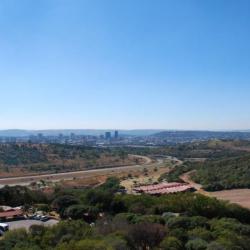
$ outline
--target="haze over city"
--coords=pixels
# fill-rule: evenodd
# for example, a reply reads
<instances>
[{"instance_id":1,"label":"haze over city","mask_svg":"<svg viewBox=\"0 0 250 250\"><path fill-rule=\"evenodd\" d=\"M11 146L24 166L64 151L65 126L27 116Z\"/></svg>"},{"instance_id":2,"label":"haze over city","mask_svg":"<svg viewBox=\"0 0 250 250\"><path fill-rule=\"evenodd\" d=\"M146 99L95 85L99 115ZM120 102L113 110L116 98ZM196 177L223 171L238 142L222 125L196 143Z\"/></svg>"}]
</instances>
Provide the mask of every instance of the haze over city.
<instances>
[{"instance_id":1,"label":"haze over city","mask_svg":"<svg viewBox=\"0 0 250 250\"><path fill-rule=\"evenodd\" d=\"M102 1L52 1L48 0L38 1L1 1L0 6L0 73L1 95L0 129L63 129L67 128L112 129L189 129L230 130L250 128L249 110L250 106L249 62L250 50L249 35L250 17L249 12L250 2L242 0L238 1L225 0L219 1L158 1L154 4L150 1L116 1L112 0Z\"/></svg>"}]
</instances>

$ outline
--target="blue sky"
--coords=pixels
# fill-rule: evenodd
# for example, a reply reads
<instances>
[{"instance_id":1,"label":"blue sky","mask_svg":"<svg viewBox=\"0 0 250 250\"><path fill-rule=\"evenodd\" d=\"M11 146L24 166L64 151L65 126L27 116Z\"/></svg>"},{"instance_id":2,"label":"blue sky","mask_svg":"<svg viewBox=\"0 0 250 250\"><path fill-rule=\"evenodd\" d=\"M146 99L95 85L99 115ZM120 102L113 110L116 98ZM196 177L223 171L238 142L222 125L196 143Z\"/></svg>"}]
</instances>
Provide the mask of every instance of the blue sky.
<instances>
[{"instance_id":1,"label":"blue sky","mask_svg":"<svg viewBox=\"0 0 250 250\"><path fill-rule=\"evenodd\" d=\"M38 129L61 128L114 128L123 129L146 128L177 129L250 129L250 17L249 13L250 1L238 0L177 0L128 0L124 1L110 0L21 0L1 0L0 8L0 129L13 128Z\"/></svg>"}]
</instances>

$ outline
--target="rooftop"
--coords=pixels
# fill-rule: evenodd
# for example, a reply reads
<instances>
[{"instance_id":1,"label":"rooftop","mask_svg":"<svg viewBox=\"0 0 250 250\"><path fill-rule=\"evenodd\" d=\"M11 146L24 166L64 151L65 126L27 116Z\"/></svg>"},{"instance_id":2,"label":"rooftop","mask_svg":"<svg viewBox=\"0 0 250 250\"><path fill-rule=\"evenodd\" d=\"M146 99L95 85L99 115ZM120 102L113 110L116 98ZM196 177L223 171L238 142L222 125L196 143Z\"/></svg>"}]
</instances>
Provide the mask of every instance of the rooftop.
<instances>
[{"instance_id":1,"label":"rooftop","mask_svg":"<svg viewBox=\"0 0 250 250\"><path fill-rule=\"evenodd\" d=\"M12 217L19 216L23 215L23 211L20 209L10 209L12 210L4 211L0 212L0 218L7 218Z\"/></svg>"},{"instance_id":2,"label":"rooftop","mask_svg":"<svg viewBox=\"0 0 250 250\"><path fill-rule=\"evenodd\" d=\"M173 182L174 183L163 183L152 185L144 186L142 186L135 188L134 187L134 191L142 193L155 194L164 194L180 192L186 191L192 188L189 184Z\"/></svg>"}]
</instances>

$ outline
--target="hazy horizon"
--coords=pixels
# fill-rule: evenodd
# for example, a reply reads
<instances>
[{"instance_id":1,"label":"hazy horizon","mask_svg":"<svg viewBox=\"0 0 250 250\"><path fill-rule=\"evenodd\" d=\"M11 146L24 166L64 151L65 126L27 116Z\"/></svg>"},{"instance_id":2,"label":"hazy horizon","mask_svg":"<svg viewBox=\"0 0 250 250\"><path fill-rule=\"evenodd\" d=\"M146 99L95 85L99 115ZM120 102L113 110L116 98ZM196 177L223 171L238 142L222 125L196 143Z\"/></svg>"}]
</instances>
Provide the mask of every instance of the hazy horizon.
<instances>
[{"instance_id":1,"label":"hazy horizon","mask_svg":"<svg viewBox=\"0 0 250 250\"><path fill-rule=\"evenodd\" d=\"M35 129L15 128L11 128L9 129L0 129L0 131L64 131L62 130L69 131L78 131L84 130L89 131L116 131L114 130L123 131L141 131L139 130L148 131L202 131L221 132L233 132L250 131L250 129L173 129L168 129L152 128L130 128L126 129L122 128L57 128L51 129L47 128Z\"/></svg>"},{"instance_id":2,"label":"hazy horizon","mask_svg":"<svg viewBox=\"0 0 250 250\"><path fill-rule=\"evenodd\" d=\"M106 135L104 134L108 131L114 134L117 129L120 136L150 136L157 135L161 137L172 136L174 133L177 138L179 134L180 135L186 137L189 133L193 136L202 137L203 135L206 139L208 135L209 136L218 136L218 138L224 138L225 134L232 138L239 138L243 136L247 137L250 133L250 130L192 130L158 129L130 129L128 130L107 128L109 129L55 129L49 130L51 129L39 130L20 130L16 129L8 130L0 130L0 137L26 137L33 136L37 135L41 133L45 136L58 136L60 133L66 136L70 136L72 132L76 135L95 136Z\"/></svg>"},{"instance_id":3,"label":"hazy horizon","mask_svg":"<svg viewBox=\"0 0 250 250\"><path fill-rule=\"evenodd\" d=\"M119 129L195 130L250 130L250 83L250 42L250 17L249 13L250 1L244 0L237 1L225 0L200 1L194 0L185 1L161 0L155 2L147 0L127 1L103 0L83 1L78 0L66 1L49 0L37 1L28 0L22 1L0 1L0 78L1 94L0 129L77 129L88 128L97 129L101 127Z\"/></svg>"}]
</instances>

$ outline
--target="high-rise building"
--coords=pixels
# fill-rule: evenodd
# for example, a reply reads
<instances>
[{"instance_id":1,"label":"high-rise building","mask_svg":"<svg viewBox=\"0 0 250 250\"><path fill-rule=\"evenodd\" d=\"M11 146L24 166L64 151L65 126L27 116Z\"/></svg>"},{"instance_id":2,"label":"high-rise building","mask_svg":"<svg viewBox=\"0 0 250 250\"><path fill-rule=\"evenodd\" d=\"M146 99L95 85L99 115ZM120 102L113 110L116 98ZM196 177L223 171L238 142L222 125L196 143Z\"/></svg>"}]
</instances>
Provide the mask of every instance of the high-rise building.
<instances>
[{"instance_id":1,"label":"high-rise building","mask_svg":"<svg viewBox=\"0 0 250 250\"><path fill-rule=\"evenodd\" d=\"M70 133L70 137L73 141L75 139L76 135L74 133Z\"/></svg>"},{"instance_id":2,"label":"high-rise building","mask_svg":"<svg viewBox=\"0 0 250 250\"><path fill-rule=\"evenodd\" d=\"M118 131L116 130L114 133L114 138L117 139L118 139L119 135Z\"/></svg>"},{"instance_id":3,"label":"high-rise building","mask_svg":"<svg viewBox=\"0 0 250 250\"><path fill-rule=\"evenodd\" d=\"M106 132L105 135L105 139L109 140L110 138L111 140L111 132Z\"/></svg>"},{"instance_id":4,"label":"high-rise building","mask_svg":"<svg viewBox=\"0 0 250 250\"><path fill-rule=\"evenodd\" d=\"M42 133L38 133L38 135L37 135L39 139L42 139L43 138L43 134Z\"/></svg>"}]
</instances>

